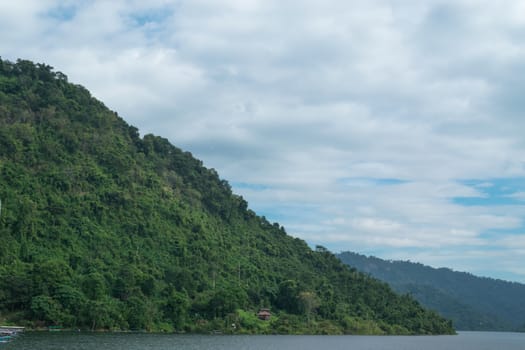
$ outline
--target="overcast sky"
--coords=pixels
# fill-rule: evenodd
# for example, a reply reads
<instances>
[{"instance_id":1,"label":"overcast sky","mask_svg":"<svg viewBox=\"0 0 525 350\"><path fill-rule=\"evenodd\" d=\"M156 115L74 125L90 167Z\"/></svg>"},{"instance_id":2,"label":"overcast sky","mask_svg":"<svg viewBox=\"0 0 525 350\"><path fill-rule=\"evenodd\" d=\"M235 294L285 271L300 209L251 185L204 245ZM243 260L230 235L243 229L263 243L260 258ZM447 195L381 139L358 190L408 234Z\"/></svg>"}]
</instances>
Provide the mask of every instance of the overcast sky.
<instances>
[{"instance_id":1,"label":"overcast sky","mask_svg":"<svg viewBox=\"0 0 525 350\"><path fill-rule=\"evenodd\" d=\"M283 225L290 234L338 252L348 250L384 258L410 260L491 277L525 282L525 1L458 0L442 1L401 0L397 1L219 0L88 1L21 0L0 2L0 57L13 61L20 58L46 63L69 76L70 81L81 85L143 133L151 133L168 138L175 145L190 152L220 173L257 213Z\"/></svg>"}]
</instances>

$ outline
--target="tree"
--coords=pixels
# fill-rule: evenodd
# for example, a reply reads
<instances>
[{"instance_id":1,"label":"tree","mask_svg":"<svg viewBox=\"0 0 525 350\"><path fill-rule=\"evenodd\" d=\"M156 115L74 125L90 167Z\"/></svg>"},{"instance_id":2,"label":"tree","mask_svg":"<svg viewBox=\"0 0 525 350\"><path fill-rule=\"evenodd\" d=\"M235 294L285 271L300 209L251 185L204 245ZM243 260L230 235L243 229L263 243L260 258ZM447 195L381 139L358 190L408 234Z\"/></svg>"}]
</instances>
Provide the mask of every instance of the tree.
<instances>
[{"instance_id":1,"label":"tree","mask_svg":"<svg viewBox=\"0 0 525 350\"><path fill-rule=\"evenodd\" d=\"M315 293L306 291L302 291L301 293L300 291L298 298L302 312L307 316L308 324L310 324L312 315L320 305L319 299L317 297Z\"/></svg>"},{"instance_id":2,"label":"tree","mask_svg":"<svg viewBox=\"0 0 525 350\"><path fill-rule=\"evenodd\" d=\"M286 280L279 284L279 289L276 302L278 307L291 313L295 313L295 314L299 313L298 292L298 288L296 280Z\"/></svg>"},{"instance_id":3,"label":"tree","mask_svg":"<svg viewBox=\"0 0 525 350\"><path fill-rule=\"evenodd\" d=\"M92 272L85 277L82 286L84 293L89 299L94 300L99 300L106 296L107 288L106 282L104 278L100 273L96 272Z\"/></svg>"},{"instance_id":4,"label":"tree","mask_svg":"<svg viewBox=\"0 0 525 350\"><path fill-rule=\"evenodd\" d=\"M38 295L40 296L33 297L31 303L31 311L36 319L43 321L48 324L60 324L64 316L59 303L51 297L46 295Z\"/></svg>"},{"instance_id":5,"label":"tree","mask_svg":"<svg viewBox=\"0 0 525 350\"><path fill-rule=\"evenodd\" d=\"M171 321L176 329L182 329L186 323L189 316L188 314L190 306L190 301L186 291L180 292L174 289L170 292L167 302L164 308L164 316Z\"/></svg>"}]
</instances>

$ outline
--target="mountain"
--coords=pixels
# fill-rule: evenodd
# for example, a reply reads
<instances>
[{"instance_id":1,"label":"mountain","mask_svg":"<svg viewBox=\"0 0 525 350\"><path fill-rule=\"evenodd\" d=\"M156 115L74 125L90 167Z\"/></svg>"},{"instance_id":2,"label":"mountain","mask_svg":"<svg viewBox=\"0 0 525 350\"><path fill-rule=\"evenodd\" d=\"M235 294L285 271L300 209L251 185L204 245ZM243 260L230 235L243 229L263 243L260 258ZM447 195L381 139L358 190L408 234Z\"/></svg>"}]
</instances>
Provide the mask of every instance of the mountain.
<instances>
[{"instance_id":1,"label":"mountain","mask_svg":"<svg viewBox=\"0 0 525 350\"><path fill-rule=\"evenodd\" d=\"M525 285L518 283L475 276L464 272L458 272L445 268L434 268L417 263L406 261L389 261L370 256L366 256L351 252L344 252L338 255L342 262L364 273L368 274L389 284L397 292L410 295L429 308L452 320L456 328L461 330L504 331L513 331L525 329Z\"/></svg>"},{"instance_id":2,"label":"mountain","mask_svg":"<svg viewBox=\"0 0 525 350\"><path fill-rule=\"evenodd\" d=\"M152 135L140 136L138 130L108 109L81 86L69 83L66 75L47 65L20 60L15 63L0 59L0 313L0 321L35 327L58 326L91 329L199 332L219 331L241 333L302 333L433 334L454 332L450 322L427 310L410 297L397 295L385 284L347 267L322 246L311 250L304 241L287 235L284 228L255 214L243 198L233 193L227 181L220 178L215 170L206 168L200 160L172 145L164 138ZM255 314L262 308L269 309L269 320L259 320Z\"/></svg>"}]
</instances>

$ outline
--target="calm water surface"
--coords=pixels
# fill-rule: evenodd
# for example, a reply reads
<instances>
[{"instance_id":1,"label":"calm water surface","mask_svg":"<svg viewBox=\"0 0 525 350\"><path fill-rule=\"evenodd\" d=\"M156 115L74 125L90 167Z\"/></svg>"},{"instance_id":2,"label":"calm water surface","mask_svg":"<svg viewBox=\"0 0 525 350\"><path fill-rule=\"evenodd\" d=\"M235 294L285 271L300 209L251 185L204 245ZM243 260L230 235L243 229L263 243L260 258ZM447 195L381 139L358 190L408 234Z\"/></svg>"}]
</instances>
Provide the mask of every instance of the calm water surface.
<instances>
[{"instance_id":1,"label":"calm water surface","mask_svg":"<svg viewBox=\"0 0 525 350\"><path fill-rule=\"evenodd\" d=\"M27 332L9 343L0 344L0 349L39 350L163 350L171 349L184 350L217 350L236 349L257 350L280 349L319 350L338 350L342 349L363 350L430 350L443 349L452 350L456 349L467 350L521 350L525 349L525 333L463 332L456 336L301 336L220 336L144 334L122 333L99 334L101 333Z\"/></svg>"}]
</instances>

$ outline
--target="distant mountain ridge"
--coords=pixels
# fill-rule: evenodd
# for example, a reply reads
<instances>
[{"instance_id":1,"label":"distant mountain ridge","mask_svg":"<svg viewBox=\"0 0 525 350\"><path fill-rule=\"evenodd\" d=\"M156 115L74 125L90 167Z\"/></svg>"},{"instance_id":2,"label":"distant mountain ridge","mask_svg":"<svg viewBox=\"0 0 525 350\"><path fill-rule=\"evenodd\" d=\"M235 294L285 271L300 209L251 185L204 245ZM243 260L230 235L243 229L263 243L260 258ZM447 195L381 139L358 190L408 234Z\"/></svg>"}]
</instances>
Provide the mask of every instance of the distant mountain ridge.
<instances>
[{"instance_id":1,"label":"distant mountain ridge","mask_svg":"<svg viewBox=\"0 0 525 350\"><path fill-rule=\"evenodd\" d=\"M403 294L410 294L425 306L438 312L443 316L453 320L455 327L460 330L503 331L523 331L525 324L525 284L475 276L464 272L457 272L447 268L434 268L418 263L406 261L390 261L371 256L367 256L351 252L344 252L337 255L344 263L362 272L370 275L387 283L396 291Z\"/></svg>"}]
</instances>

